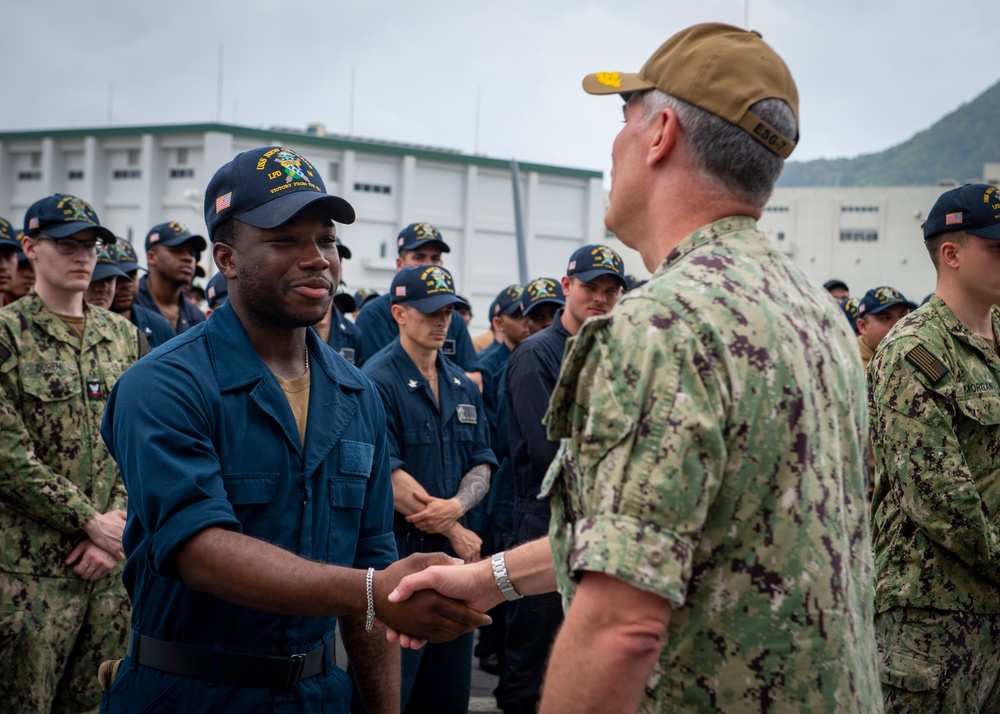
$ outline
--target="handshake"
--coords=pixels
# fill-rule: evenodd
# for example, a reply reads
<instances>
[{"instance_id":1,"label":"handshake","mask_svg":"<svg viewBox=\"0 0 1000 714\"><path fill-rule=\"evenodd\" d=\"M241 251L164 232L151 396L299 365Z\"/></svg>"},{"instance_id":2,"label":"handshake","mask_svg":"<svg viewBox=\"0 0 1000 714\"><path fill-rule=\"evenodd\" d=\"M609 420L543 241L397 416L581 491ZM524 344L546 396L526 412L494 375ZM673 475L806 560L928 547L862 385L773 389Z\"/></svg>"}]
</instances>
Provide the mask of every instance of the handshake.
<instances>
[{"instance_id":1,"label":"handshake","mask_svg":"<svg viewBox=\"0 0 1000 714\"><path fill-rule=\"evenodd\" d=\"M373 585L376 619L387 626L387 639L416 650L427 642L441 642L451 640L480 626L491 624L492 619L484 613L505 599L495 579L489 558L468 564L440 553L410 555L375 574Z\"/></svg>"}]
</instances>

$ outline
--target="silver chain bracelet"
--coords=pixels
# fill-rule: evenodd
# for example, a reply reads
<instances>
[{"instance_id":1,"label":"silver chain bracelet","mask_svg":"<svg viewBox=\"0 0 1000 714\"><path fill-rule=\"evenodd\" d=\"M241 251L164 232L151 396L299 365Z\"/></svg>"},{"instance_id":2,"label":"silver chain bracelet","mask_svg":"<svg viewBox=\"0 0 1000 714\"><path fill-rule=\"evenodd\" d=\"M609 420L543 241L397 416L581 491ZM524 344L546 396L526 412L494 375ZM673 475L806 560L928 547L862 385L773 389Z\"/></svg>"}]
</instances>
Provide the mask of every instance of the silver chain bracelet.
<instances>
[{"instance_id":1,"label":"silver chain bracelet","mask_svg":"<svg viewBox=\"0 0 1000 714\"><path fill-rule=\"evenodd\" d=\"M365 627L366 632L370 632L374 626L375 614L373 592L373 584L374 568L371 567L367 569L366 580L367 608Z\"/></svg>"}]
</instances>

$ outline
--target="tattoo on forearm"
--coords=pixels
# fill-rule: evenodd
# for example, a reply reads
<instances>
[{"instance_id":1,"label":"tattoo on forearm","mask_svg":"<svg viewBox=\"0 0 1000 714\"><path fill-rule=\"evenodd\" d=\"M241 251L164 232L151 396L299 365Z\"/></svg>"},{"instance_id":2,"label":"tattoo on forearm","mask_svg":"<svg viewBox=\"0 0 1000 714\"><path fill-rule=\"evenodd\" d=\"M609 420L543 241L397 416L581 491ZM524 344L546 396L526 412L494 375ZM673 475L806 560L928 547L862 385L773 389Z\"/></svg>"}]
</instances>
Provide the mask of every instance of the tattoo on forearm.
<instances>
[{"instance_id":1,"label":"tattoo on forearm","mask_svg":"<svg viewBox=\"0 0 1000 714\"><path fill-rule=\"evenodd\" d=\"M469 471L464 477L455 496L463 510L463 514L467 512L484 498L490 487L491 473L490 466L481 463Z\"/></svg>"}]
</instances>

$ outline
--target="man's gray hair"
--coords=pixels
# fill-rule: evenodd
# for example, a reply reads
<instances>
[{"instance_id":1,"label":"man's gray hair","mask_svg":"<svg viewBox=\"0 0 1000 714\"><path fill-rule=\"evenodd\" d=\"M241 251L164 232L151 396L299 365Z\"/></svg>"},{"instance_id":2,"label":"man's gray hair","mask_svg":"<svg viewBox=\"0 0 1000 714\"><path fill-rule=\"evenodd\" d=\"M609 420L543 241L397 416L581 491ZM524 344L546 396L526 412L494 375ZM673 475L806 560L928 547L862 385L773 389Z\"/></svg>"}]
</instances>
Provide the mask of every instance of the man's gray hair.
<instances>
[{"instance_id":1,"label":"man's gray hair","mask_svg":"<svg viewBox=\"0 0 1000 714\"><path fill-rule=\"evenodd\" d=\"M783 159L760 143L743 129L691 104L654 88L642 94L643 122L648 123L665 108L673 109L683 130L693 167L706 181L742 201L756 207L762 207L767 203L783 167ZM782 99L765 99L751 105L752 112L786 136L795 137L798 129L793 111Z\"/></svg>"}]
</instances>

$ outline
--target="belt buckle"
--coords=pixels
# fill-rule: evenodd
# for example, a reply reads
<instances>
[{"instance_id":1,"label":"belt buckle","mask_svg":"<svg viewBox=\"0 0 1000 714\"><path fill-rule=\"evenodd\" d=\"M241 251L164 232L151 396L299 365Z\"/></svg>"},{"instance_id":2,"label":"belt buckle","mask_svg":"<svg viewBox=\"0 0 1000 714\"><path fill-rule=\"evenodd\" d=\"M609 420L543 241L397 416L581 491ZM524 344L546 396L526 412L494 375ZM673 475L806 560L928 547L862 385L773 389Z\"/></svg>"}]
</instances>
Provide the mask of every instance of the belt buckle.
<instances>
[{"instance_id":1,"label":"belt buckle","mask_svg":"<svg viewBox=\"0 0 1000 714\"><path fill-rule=\"evenodd\" d=\"M299 683L302 672L304 668L305 660L305 654L294 654L286 658L279 658L289 663L288 675L283 687L285 689L292 689Z\"/></svg>"}]
</instances>

